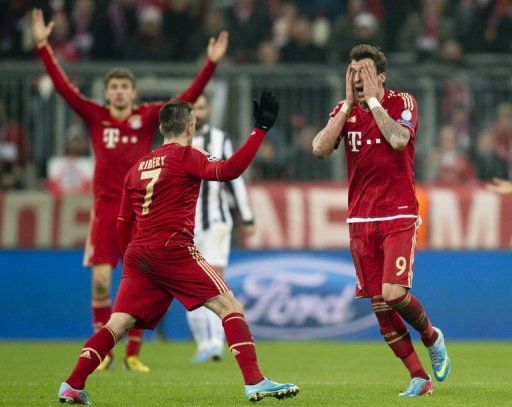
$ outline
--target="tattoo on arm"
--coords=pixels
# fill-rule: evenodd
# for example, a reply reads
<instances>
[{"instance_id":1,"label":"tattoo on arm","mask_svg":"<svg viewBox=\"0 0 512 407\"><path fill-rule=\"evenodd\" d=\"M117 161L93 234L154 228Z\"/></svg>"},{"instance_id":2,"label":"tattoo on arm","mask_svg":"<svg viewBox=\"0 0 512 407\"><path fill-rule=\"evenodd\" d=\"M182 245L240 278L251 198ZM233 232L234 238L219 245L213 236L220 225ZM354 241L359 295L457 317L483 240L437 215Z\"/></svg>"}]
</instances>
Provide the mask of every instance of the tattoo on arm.
<instances>
[{"instance_id":1,"label":"tattoo on arm","mask_svg":"<svg viewBox=\"0 0 512 407\"><path fill-rule=\"evenodd\" d=\"M371 111L380 131L393 149L398 150L402 150L406 146L410 139L410 134L408 130L392 119L382 107L375 107Z\"/></svg>"}]
</instances>

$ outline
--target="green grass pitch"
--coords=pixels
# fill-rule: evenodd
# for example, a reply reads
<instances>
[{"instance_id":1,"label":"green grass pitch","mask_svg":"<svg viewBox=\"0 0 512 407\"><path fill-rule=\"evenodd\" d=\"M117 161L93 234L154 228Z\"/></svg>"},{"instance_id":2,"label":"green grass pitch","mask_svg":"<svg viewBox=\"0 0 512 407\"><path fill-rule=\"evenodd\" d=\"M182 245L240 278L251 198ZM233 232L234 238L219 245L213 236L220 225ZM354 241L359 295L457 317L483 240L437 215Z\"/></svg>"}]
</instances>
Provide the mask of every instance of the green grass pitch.
<instances>
[{"instance_id":1,"label":"green grass pitch","mask_svg":"<svg viewBox=\"0 0 512 407\"><path fill-rule=\"evenodd\" d=\"M512 406L512 343L480 342L448 342L448 348L452 361L452 372L444 383L436 383L433 395L411 400L401 400L396 395L408 385L408 374L384 343L307 342L279 343L261 342L256 345L263 374L275 380L294 382L302 389L296 398L283 401L264 399L257 405L266 406L384 406ZM126 372L120 363L124 350L124 344L118 345L115 352L117 358L112 370L93 374L88 381L87 389L94 406L244 406L251 405L244 397L242 379L234 359L228 352L223 362L192 365L188 362L195 348L188 342L149 342L143 345L142 358L153 369L147 374ZM74 365L82 344L78 342L0 342L0 406L59 406L56 395L59 386ZM416 347L425 365L430 369L425 351L418 343Z\"/></svg>"}]
</instances>

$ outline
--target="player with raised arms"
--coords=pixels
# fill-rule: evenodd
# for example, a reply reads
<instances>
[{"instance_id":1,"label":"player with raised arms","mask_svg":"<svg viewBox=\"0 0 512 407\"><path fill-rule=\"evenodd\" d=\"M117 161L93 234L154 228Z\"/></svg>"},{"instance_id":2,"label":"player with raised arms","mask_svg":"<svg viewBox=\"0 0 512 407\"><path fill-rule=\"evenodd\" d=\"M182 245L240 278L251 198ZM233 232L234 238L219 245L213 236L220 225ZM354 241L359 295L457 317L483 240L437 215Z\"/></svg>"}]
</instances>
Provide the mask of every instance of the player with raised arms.
<instances>
[{"instance_id":1,"label":"player with raised arms","mask_svg":"<svg viewBox=\"0 0 512 407\"><path fill-rule=\"evenodd\" d=\"M133 164L149 151L158 126L158 112L167 101L139 104L135 104L136 97L135 78L130 70L122 68L114 68L105 78L105 93L106 105L100 104L84 97L70 81L60 67L48 42L53 26L53 22L45 23L42 11L35 8L32 13L32 32L37 48L37 52L53 82L56 89L69 105L85 122L89 131L96 161L93 180L94 206L91 212L90 229L84 256L84 265L92 267L92 292L93 326L96 331L107 322L111 313L111 301L110 297L112 270L116 267L121 256L116 236L116 219L118 214L124 177ZM183 101L194 102L201 93L211 77L218 63L225 54L228 42L228 32L222 32L217 39L211 37L207 50L208 59L190 87L176 98ZM130 371L146 372L150 369L138 358L142 336L142 330L132 330L128 335L124 365ZM114 361L111 353L104 358L99 370L107 369Z\"/></svg>"},{"instance_id":2,"label":"player with raised arms","mask_svg":"<svg viewBox=\"0 0 512 407\"><path fill-rule=\"evenodd\" d=\"M265 397L285 398L294 396L300 391L295 384L280 384L267 379L261 374L257 361L254 341L244 316L242 305L235 297L222 276L218 275L193 244L196 205L202 180L229 181L239 177L252 162L265 136L276 120L280 105L270 91L264 91L259 102L254 101L255 127L241 148L225 161L191 146L195 130L196 121L191 104L179 101L167 103L160 111L160 129L164 137L164 144L138 161L126 176L117 227L120 246L124 252L123 274L111 317L85 344L74 370L58 391L60 402L89 404L84 382L130 328L154 329L175 297L190 311L204 305L221 318L228 344L240 367L245 383L245 393L250 401L258 401Z\"/></svg>"},{"instance_id":3,"label":"player with raised arms","mask_svg":"<svg viewBox=\"0 0 512 407\"><path fill-rule=\"evenodd\" d=\"M356 296L370 298L383 338L397 357L401 359L410 374L410 384L399 396L411 397L433 393L432 380L423 367L414 349L405 321L418 331L430 357L435 378L439 381L445 380L450 371L450 360L446 351L443 334L438 328L433 327L422 305L411 293L416 237L420 221L414 183L414 147L418 125L418 108L415 98L409 93L399 92L385 88L387 64L386 56L377 48L363 43L352 48L346 73L346 91L345 100L339 102L330 116L329 122L316 136L313 142L313 154L319 158L328 157L340 143L344 143L349 186L348 196L349 206L348 218L351 250L357 278Z\"/></svg>"}]
</instances>

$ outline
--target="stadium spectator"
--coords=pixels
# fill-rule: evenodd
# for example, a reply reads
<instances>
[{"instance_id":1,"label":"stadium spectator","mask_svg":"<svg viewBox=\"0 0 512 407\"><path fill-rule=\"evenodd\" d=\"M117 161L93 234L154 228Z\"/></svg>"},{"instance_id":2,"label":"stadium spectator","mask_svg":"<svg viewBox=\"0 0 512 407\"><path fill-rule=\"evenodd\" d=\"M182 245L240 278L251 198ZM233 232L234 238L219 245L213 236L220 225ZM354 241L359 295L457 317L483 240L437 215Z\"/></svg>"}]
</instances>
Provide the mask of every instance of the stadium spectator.
<instances>
[{"instance_id":1,"label":"stadium spectator","mask_svg":"<svg viewBox=\"0 0 512 407\"><path fill-rule=\"evenodd\" d=\"M442 43L439 50L438 59L440 63L451 66L454 68L459 68L465 65L464 55L464 51L459 41L452 39L448 39Z\"/></svg>"},{"instance_id":2,"label":"stadium spectator","mask_svg":"<svg viewBox=\"0 0 512 407\"><path fill-rule=\"evenodd\" d=\"M298 16L291 21L289 28L289 33L288 42L281 48L281 62L288 63L320 63L325 61L326 57L324 50L317 46L312 41L312 32L311 23L307 17L303 16Z\"/></svg>"},{"instance_id":3,"label":"stadium spectator","mask_svg":"<svg viewBox=\"0 0 512 407\"><path fill-rule=\"evenodd\" d=\"M208 42L209 38L218 36L218 35L227 25L224 14L220 9L208 9L204 17L203 22L198 31L191 36L191 44L189 52L190 57L194 59L198 57L202 51L203 45Z\"/></svg>"},{"instance_id":4,"label":"stadium spectator","mask_svg":"<svg viewBox=\"0 0 512 407\"><path fill-rule=\"evenodd\" d=\"M93 19L95 10L95 4L94 0L76 0L73 5L70 18L74 31L73 40L75 45L78 49L80 55L80 59L87 59L90 57L90 53L94 40L92 30Z\"/></svg>"},{"instance_id":5,"label":"stadium spectator","mask_svg":"<svg viewBox=\"0 0 512 407\"><path fill-rule=\"evenodd\" d=\"M457 185L476 180L476 176L475 169L468 157L457 148L457 140L456 129L450 125L444 125L439 132L439 147L435 156L435 164L437 169L436 182L447 184Z\"/></svg>"},{"instance_id":6,"label":"stadium spectator","mask_svg":"<svg viewBox=\"0 0 512 407\"><path fill-rule=\"evenodd\" d=\"M454 28L453 19L445 13L446 7L446 0L422 0L421 7L421 11L410 14L407 19L401 31L399 38L400 49L404 51L415 51L419 60L433 59L438 52L441 43L446 40L454 37Z\"/></svg>"},{"instance_id":7,"label":"stadium spectator","mask_svg":"<svg viewBox=\"0 0 512 407\"><path fill-rule=\"evenodd\" d=\"M234 0L234 4L226 9L226 20L229 30L237 34L232 37L230 48L230 53L237 62L254 62L256 58L256 52L259 43L268 39L271 35L269 28L271 26L268 11L263 7L258 5L257 0Z\"/></svg>"},{"instance_id":8,"label":"stadium spectator","mask_svg":"<svg viewBox=\"0 0 512 407\"><path fill-rule=\"evenodd\" d=\"M337 63L346 59L351 48L357 43L367 43L378 46L383 44L382 34L379 30L377 19L368 9L364 0L351 0L347 3L346 12L335 20L331 33L328 47L330 60ZM360 42L356 42L356 38L360 38Z\"/></svg>"},{"instance_id":9,"label":"stadium spectator","mask_svg":"<svg viewBox=\"0 0 512 407\"><path fill-rule=\"evenodd\" d=\"M298 16L298 9L296 3L292 0L285 0L280 3L279 12L273 23L273 40L276 45L280 47L284 46L288 41L291 22Z\"/></svg>"},{"instance_id":10,"label":"stadium spectator","mask_svg":"<svg viewBox=\"0 0 512 407\"><path fill-rule=\"evenodd\" d=\"M193 39L193 33L195 29L191 31L191 27L200 27L199 20L192 14L188 0L168 0L168 7L163 16L164 23L164 30L166 36L172 44L172 59L176 61L191 59L195 57L191 46ZM221 30L217 30L215 34L216 37Z\"/></svg>"},{"instance_id":11,"label":"stadium spectator","mask_svg":"<svg viewBox=\"0 0 512 407\"><path fill-rule=\"evenodd\" d=\"M101 59L108 60L124 58L126 49L130 40L134 37L137 27L137 4L136 0L111 0L105 7L96 7L93 19L92 29L93 39L93 43L91 51L91 56L95 59Z\"/></svg>"},{"instance_id":12,"label":"stadium spectator","mask_svg":"<svg viewBox=\"0 0 512 407\"><path fill-rule=\"evenodd\" d=\"M20 124L9 119L6 104L0 98L0 186L0 190L15 189L23 188L26 163L26 143L24 133Z\"/></svg>"},{"instance_id":13,"label":"stadium spectator","mask_svg":"<svg viewBox=\"0 0 512 407\"><path fill-rule=\"evenodd\" d=\"M485 181L489 181L495 178L507 178L508 174L508 162L497 155L494 147L492 131L484 130L479 136L477 141L476 156L476 169L479 180Z\"/></svg>"},{"instance_id":14,"label":"stadium spectator","mask_svg":"<svg viewBox=\"0 0 512 407\"><path fill-rule=\"evenodd\" d=\"M59 11L53 15L53 19L54 25L52 33L50 37L49 42L54 50L56 57L63 62L77 62L80 58L80 51L72 37L70 23L68 16L63 12Z\"/></svg>"},{"instance_id":15,"label":"stadium spectator","mask_svg":"<svg viewBox=\"0 0 512 407\"><path fill-rule=\"evenodd\" d=\"M265 41L260 44L258 50L258 62L262 67L266 68L270 68L275 67L278 63L280 59L280 51L278 47L274 43L270 41Z\"/></svg>"},{"instance_id":16,"label":"stadium spectator","mask_svg":"<svg viewBox=\"0 0 512 407\"><path fill-rule=\"evenodd\" d=\"M138 20L138 27L134 38L128 42L126 53L126 58L148 61L167 61L171 60L175 54L173 47L173 43L167 38L163 29L163 15L161 10L154 6L146 6L141 11Z\"/></svg>"}]
</instances>

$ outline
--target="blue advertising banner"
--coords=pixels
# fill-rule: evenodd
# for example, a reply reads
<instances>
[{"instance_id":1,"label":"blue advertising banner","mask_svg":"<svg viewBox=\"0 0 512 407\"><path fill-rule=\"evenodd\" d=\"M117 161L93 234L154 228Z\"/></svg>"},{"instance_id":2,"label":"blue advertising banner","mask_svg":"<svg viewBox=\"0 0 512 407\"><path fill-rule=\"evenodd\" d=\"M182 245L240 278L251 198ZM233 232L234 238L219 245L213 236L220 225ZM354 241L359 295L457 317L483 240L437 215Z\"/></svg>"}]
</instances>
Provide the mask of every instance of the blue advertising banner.
<instances>
[{"instance_id":1,"label":"blue advertising banner","mask_svg":"<svg viewBox=\"0 0 512 407\"><path fill-rule=\"evenodd\" d=\"M247 318L256 337L262 339L304 340L311 339L381 339L368 299L353 298L355 280L350 252L344 251L255 251L234 250L226 274L228 282L245 307ZM0 321L0 339L58 339L87 338L91 332L91 319L90 300L91 284L89 271L81 267L82 251L15 251L0 251ZM512 318L509 308L512 285L512 251L419 251L416 256L414 282L412 293L421 300L434 324L442 328L447 337L454 339L512 339ZM174 303L158 332L172 339L190 339L183 306ZM121 271L115 270L114 287L118 284Z\"/></svg>"}]
</instances>

